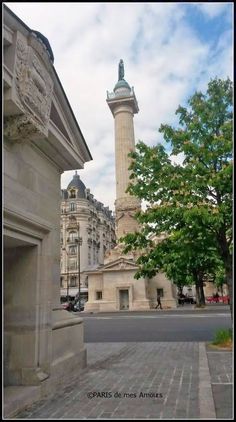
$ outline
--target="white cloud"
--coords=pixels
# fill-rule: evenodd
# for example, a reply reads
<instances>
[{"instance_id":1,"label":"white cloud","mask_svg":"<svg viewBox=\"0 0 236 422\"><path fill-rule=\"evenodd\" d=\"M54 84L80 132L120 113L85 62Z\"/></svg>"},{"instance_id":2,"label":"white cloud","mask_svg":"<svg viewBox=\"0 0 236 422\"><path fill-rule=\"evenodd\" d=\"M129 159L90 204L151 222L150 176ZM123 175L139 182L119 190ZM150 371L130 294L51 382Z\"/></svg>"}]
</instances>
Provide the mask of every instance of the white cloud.
<instances>
[{"instance_id":1,"label":"white cloud","mask_svg":"<svg viewBox=\"0 0 236 422\"><path fill-rule=\"evenodd\" d=\"M182 153L175 155L171 155L170 157L172 164L181 165L183 163L184 159L184 153Z\"/></svg>"},{"instance_id":2,"label":"white cloud","mask_svg":"<svg viewBox=\"0 0 236 422\"><path fill-rule=\"evenodd\" d=\"M227 5L232 5L232 3L223 2L225 3L216 2L206 2L204 3L195 3L194 6L196 7L210 19L214 18L218 16L226 11Z\"/></svg>"},{"instance_id":3,"label":"white cloud","mask_svg":"<svg viewBox=\"0 0 236 422\"><path fill-rule=\"evenodd\" d=\"M55 58L55 67L83 134L93 157L93 161L85 164L84 169L79 171L82 180L98 200L114 210L115 192L114 124L112 115L106 102L106 91L112 91L118 78L118 61L123 58L125 66L125 78L130 85L134 87L140 110L134 117L135 138L152 145L162 140L162 135L157 131L161 123L173 124L176 120L175 111L179 104L183 104L192 92L198 89L205 89L210 78L217 76L224 77L232 75L232 43L230 30L220 35L216 49L212 51L210 42L202 41L187 19L184 5L176 3L46 3L28 2L30 3L6 3L30 28L40 31L49 39ZM213 24L214 17L224 13L225 5L217 3L213 4L190 4L198 7L209 19L209 25ZM62 188L66 187L75 172L71 171L62 174Z\"/></svg>"}]
</instances>

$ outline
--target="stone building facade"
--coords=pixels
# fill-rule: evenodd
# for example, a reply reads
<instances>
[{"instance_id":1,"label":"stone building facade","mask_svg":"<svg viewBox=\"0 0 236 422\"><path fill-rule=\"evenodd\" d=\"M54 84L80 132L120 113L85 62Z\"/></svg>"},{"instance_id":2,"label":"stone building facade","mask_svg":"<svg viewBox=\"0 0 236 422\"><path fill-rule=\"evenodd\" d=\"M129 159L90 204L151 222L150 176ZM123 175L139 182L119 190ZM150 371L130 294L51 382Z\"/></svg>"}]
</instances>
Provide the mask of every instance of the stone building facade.
<instances>
[{"instance_id":1,"label":"stone building facade","mask_svg":"<svg viewBox=\"0 0 236 422\"><path fill-rule=\"evenodd\" d=\"M63 309L60 303L60 212L61 192L60 185L61 173L66 170L82 169L85 163L92 158L57 74L53 64L53 53L47 39L40 32L32 30L21 21L8 7L4 6L3 37L4 55L3 67L4 97L4 286L4 408L5 416L19 409L14 407L26 405L46 392L51 391L71 373L81 370L86 364L86 350L83 338L83 321L78 315L72 315ZM9 392L11 399L8 407Z\"/></svg>"},{"instance_id":2,"label":"stone building facade","mask_svg":"<svg viewBox=\"0 0 236 422\"><path fill-rule=\"evenodd\" d=\"M111 210L100 202L96 200L90 190L86 188L76 171L75 174L66 189L62 189L61 214L61 299L68 297L73 298L78 297L78 288L81 294L81 301L84 302L88 300L88 282L87 271L97 267L104 263L104 256L106 252L111 250L115 245L115 220ZM81 245L76 241L79 237Z\"/></svg>"}]
</instances>

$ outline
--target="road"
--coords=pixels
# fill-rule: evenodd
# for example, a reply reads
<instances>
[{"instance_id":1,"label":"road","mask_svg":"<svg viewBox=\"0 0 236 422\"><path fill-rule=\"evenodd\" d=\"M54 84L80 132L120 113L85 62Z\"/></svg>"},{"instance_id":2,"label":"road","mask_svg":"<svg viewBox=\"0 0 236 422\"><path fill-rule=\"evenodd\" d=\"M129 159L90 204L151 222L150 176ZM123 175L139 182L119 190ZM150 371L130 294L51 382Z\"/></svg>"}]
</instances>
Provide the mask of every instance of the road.
<instances>
[{"instance_id":1,"label":"road","mask_svg":"<svg viewBox=\"0 0 236 422\"><path fill-rule=\"evenodd\" d=\"M226 329L231 327L231 320L230 313L227 307L204 310L192 310L194 309L186 309L166 311L136 312L102 313L92 314L80 313L84 320L84 340L86 343L95 342L142 342L169 341L173 342L180 341L184 342L189 341L212 341L214 337L214 333L219 329Z\"/></svg>"}]
</instances>

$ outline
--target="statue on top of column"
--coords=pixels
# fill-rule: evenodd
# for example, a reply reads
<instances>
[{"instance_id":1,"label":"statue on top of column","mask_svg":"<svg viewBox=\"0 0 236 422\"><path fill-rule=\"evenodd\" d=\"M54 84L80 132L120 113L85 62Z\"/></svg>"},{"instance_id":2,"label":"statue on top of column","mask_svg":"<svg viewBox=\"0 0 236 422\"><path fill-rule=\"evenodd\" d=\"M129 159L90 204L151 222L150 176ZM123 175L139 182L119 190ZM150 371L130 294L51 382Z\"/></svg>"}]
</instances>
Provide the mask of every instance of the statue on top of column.
<instances>
[{"instance_id":1,"label":"statue on top of column","mask_svg":"<svg viewBox=\"0 0 236 422\"><path fill-rule=\"evenodd\" d=\"M118 76L118 80L122 80L124 77L124 63L122 59L120 59L119 65Z\"/></svg>"}]
</instances>

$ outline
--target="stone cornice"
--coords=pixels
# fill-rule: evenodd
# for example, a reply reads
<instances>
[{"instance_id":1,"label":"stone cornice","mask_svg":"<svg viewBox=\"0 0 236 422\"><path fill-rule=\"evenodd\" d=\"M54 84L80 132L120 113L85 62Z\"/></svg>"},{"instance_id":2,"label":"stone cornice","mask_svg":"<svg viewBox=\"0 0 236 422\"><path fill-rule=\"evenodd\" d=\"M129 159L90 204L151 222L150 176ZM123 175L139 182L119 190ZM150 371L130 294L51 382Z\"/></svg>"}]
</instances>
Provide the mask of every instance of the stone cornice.
<instances>
[{"instance_id":1,"label":"stone cornice","mask_svg":"<svg viewBox=\"0 0 236 422\"><path fill-rule=\"evenodd\" d=\"M38 217L36 219L35 216L30 213L25 211L24 214L17 209L11 207L11 209L4 206L4 228L9 229L20 232L26 233L32 235L32 236L40 239L48 233L53 230L53 226L48 222Z\"/></svg>"},{"instance_id":2,"label":"stone cornice","mask_svg":"<svg viewBox=\"0 0 236 422\"><path fill-rule=\"evenodd\" d=\"M3 25L4 30L3 35L4 45L11 45L13 42L13 37L14 33L7 25Z\"/></svg>"},{"instance_id":3,"label":"stone cornice","mask_svg":"<svg viewBox=\"0 0 236 422\"><path fill-rule=\"evenodd\" d=\"M106 100L109 107L114 117L118 111L129 111L129 109L134 114L138 113L139 111L138 104L135 96L133 95L128 97L127 96L114 98L115 99L108 99ZM123 106L123 110L122 108Z\"/></svg>"}]
</instances>

